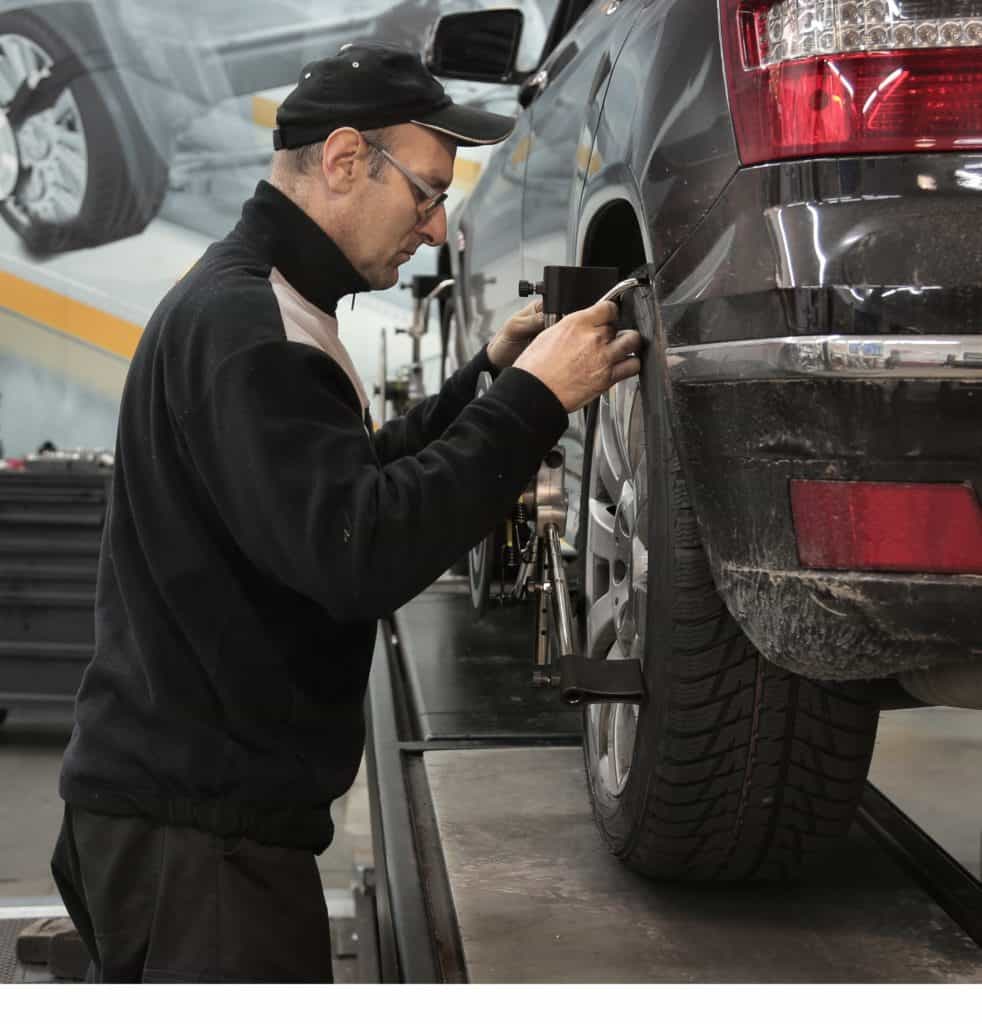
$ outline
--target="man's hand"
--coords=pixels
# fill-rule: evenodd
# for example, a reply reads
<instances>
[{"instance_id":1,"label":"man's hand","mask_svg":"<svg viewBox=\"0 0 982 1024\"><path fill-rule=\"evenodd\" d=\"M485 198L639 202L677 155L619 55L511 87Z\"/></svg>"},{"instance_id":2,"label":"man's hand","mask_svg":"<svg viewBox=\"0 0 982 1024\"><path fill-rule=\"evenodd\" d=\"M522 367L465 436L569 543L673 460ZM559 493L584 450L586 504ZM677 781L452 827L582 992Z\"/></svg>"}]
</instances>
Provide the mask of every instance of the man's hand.
<instances>
[{"instance_id":1,"label":"man's hand","mask_svg":"<svg viewBox=\"0 0 982 1024\"><path fill-rule=\"evenodd\" d=\"M568 315L540 334L535 339L515 361L514 365L536 376L556 395L568 413L578 410L618 382L639 373L641 340L639 333L632 330L615 333L614 323L618 315L617 305L610 301L602 301L586 309Z\"/></svg>"},{"instance_id":2,"label":"man's hand","mask_svg":"<svg viewBox=\"0 0 982 1024\"><path fill-rule=\"evenodd\" d=\"M542 308L542 298L531 302L509 319L488 345L487 353L490 361L498 370L513 365L515 359L523 353L531 341L544 329L544 319Z\"/></svg>"}]
</instances>

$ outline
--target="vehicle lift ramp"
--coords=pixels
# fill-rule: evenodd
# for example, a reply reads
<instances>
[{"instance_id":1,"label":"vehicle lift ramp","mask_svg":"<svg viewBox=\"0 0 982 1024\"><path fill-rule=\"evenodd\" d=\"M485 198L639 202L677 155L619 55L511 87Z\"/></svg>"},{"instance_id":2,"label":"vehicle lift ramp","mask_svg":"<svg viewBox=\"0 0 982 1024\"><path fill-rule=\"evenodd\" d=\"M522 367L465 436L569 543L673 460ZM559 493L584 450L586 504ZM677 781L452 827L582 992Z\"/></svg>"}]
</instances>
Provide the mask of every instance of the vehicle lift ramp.
<instances>
[{"instance_id":1,"label":"vehicle lift ramp","mask_svg":"<svg viewBox=\"0 0 982 1024\"><path fill-rule=\"evenodd\" d=\"M447 576L380 626L369 689L367 761L375 866L375 897L382 982L982 982L982 885L870 785L857 824L835 852L795 883L713 887L654 882L633 873L608 853L592 819L579 742L580 712L560 705L555 689L531 687L527 608L507 607L476 623L465 585Z\"/></svg>"},{"instance_id":2,"label":"vehicle lift ramp","mask_svg":"<svg viewBox=\"0 0 982 1024\"><path fill-rule=\"evenodd\" d=\"M519 602L507 603L476 621L466 581L447 575L380 625L366 704L367 765L375 863L374 891L380 976L383 982L702 982L982 982L982 884L870 784L856 823L839 846L795 883L712 886L658 882L634 874L608 852L593 822L580 744L582 710L559 699L574 697L569 676L561 681L540 664L528 641L540 622L543 591L553 598L558 580L544 554L536 611ZM557 636L558 662L575 656ZM553 547L555 566L562 567L555 536L541 548ZM564 613L554 605L551 613L558 625Z\"/></svg>"}]
</instances>

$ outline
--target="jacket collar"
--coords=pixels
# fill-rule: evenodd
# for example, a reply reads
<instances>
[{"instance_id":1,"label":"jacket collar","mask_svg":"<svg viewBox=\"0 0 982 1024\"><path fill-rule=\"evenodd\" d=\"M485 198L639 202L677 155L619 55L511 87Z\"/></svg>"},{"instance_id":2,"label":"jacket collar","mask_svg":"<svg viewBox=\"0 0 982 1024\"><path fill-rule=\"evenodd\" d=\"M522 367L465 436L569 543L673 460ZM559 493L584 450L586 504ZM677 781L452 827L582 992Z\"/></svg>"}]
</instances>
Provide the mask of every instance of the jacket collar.
<instances>
[{"instance_id":1,"label":"jacket collar","mask_svg":"<svg viewBox=\"0 0 982 1024\"><path fill-rule=\"evenodd\" d=\"M267 181L261 179L253 196L244 204L240 221L236 228L258 244L266 258L303 297L328 314L335 317L337 303L344 295L370 290L370 285L352 266L333 240L302 210L290 199Z\"/></svg>"}]
</instances>

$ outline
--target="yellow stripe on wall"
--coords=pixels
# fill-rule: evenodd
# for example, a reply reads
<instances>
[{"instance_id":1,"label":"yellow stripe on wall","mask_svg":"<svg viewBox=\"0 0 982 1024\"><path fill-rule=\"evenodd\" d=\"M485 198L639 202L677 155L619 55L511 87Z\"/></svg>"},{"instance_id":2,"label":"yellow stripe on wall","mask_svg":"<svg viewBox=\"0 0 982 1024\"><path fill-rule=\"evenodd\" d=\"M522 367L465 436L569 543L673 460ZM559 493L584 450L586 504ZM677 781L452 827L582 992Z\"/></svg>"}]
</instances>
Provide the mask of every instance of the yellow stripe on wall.
<instances>
[{"instance_id":1,"label":"yellow stripe on wall","mask_svg":"<svg viewBox=\"0 0 982 1024\"><path fill-rule=\"evenodd\" d=\"M54 329L126 359L132 357L142 332L142 327L44 287L0 271L0 306L50 328Z\"/></svg>"},{"instance_id":2,"label":"yellow stripe on wall","mask_svg":"<svg viewBox=\"0 0 982 1024\"><path fill-rule=\"evenodd\" d=\"M473 188L483 168L480 162L461 157L456 157L454 167L453 184L468 191Z\"/></svg>"},{"instance_id":3,"label":"yellow stripe on wall","mask_svg":"<svg viewBox=\"0 0 982 1024\"><path fill-rule=\"evenodd\" d=\"M279 104L274 98L260 93L252 96L252 111L254 123L261 127L272 129L276 128L276 115Z\"/></svg>"}]
</instances>

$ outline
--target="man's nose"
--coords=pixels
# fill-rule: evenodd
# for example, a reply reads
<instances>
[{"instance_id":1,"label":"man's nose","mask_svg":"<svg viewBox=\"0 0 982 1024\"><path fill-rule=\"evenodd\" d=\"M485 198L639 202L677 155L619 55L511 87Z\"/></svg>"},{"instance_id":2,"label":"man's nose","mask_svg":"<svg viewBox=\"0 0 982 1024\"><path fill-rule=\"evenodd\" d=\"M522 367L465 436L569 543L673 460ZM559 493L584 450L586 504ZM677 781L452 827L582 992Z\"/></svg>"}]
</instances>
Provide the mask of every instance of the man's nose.
<instances>
[{"instance_id":1,"label":"man's nose","mask_svg":"<svg viewBox=\"0 0 982 1024\"><path fill-rule=\"evenodd\" d=\"M445 242L447 235L447 216L445 207L442 203L427 220L417 228L425 243L432 246L440 246Z\"/></svg>"}]
</instances>

